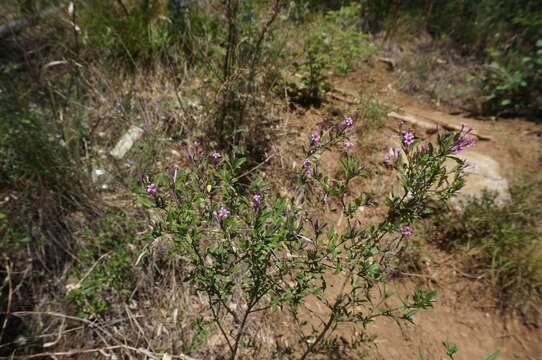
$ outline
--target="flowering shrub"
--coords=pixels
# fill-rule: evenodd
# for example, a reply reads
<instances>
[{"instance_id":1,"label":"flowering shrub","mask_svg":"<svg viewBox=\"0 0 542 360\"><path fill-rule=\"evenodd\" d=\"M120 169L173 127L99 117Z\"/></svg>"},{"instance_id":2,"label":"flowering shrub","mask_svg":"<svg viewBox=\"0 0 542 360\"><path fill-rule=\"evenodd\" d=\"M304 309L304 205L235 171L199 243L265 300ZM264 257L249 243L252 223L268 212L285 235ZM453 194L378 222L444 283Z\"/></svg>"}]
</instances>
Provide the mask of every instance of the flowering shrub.
<instances>
[{"instance_id":1,"label":"flowering shrub","mask_svg":"<svg viewBox=\"0 0 542 360\"><path fill-rule=\"evenodd\" d=\"M465 132L439 134L435 144L422 144L412 131L404 133L400 127L401 149L392 149L385 162L397 169L402 186L402 194L390 193L386 202L387 213L378 224L364 225L358 215L360 207L377 206L372 197L352 185L355 179L365 176L363 168L351 151L353 145L348 136L355 123L350 117L342 121L316 130L310 135L294 199L279 195L258 179L248 182L242 181L240 170L245 160L237 154L230 156L213 151L209 156L199 145L185 148L191 166L184 170L174 169L168 174L142 181L154 205L165 210L165 219L155 226L155 236L171 235L174 242L170 251L181 255L185 262L186 280L207 298L209 307L230 351L230 358L235 360L248 323L255 313L286 309L298 323L306 341L306 347L299 355L300 360L334 344L333 331L339 324L346 322L360 323L364 328L378 317L412 321L412 317L419 309L430 307L436 293L417 290L392 307L386 300L391 296L385 289L396 254L405 238L413 234L412 224L428 213L428 201L447 201L462 187L464 163L455 154L468 140ZM332 178L319 168L322 152L340 150L339 174ZM310 294L327 310L319 316L321 323L318 327L310 316L305 300ZM340 208L344 226L340 227L327 217L329 207ZM332 273L341 285L332 289L326 284ZM456 166L449 171L444 165L447 159L455 160ZM232 331L225 326L227 318L236 326Z\"/></svg>"}]
</instances>

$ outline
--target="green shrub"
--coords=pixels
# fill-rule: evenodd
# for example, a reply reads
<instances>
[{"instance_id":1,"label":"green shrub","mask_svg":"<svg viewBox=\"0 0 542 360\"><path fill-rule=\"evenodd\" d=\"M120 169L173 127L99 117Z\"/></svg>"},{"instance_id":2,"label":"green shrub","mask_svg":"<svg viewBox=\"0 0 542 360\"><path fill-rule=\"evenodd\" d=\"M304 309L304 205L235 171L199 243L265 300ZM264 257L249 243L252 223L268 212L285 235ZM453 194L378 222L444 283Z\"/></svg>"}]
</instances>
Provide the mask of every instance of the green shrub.
<instances>
[{"instance_id":1,"label":"green shrub","mask_svg":"<svg viewBox=\"0 0 542 360\"><path fill-rule=\"evenodd\" d=\"M363 130L371 130L380 128L384 123L391 108L378 99L378 97L371 92L365 91L360 94L360 103L356 106L354 114L355 118L361 119Z\"/></svg>"},{"instance_id":2,"label":"green shrub","mask_svg":"<svg viewBox=\"0 0 542 360\"><path fill-rule=\"evenodd\" d=\"M409 22L421 23L431 35L438 39L448 39L463 55L475 55L489 65L481 76L483 90L485 94L485 111L490 113L509 112L518 113L540 111L540 104L536 98L542 94L541 80L540 41L542 37L542 2L534 0L497 0L465 1L457 0L444 2L419 0L407 2L398 2L390 0L369 0L364 2L365 26L373 32L385 30L391 33L401 18Z\"/></svg>"},{"instance_id":3,"label":"green shrub","mask_svg":"<svg viewBox=\"0 0 542 360\"><path fill-rule=\"evenodd\" d=\"M283 42L286 38L276 31L285 20L282 15L286 2L282 0L275 0L271 2L230 0L218 6L224 17L220 23L223 30L219 38L220 51L216 57L210 60L205 76L209 76L207 83L209 96L203 100L210 105L206 109L212 119L213 125L204 130L225 150L239 149L247 155L250 161L263 161L263 155L267 150L268 140L272 136L268 132L272 119L267 107L271 101L271 90L282 65L279 60L284 50Z\"/></svg>"},{"instance_id":4,"label":"green shrub","mask_svg":"<svg viewBox=\"0 0 542 360\"><path fill-rule=\"evenodd\" d=\"M80 3L81 8L78 14L79 24L87 47L94 57L99 59L104 58L112 60L119 60L135 66L141 63L148 63L154 60L167 59L173 59L178 55L180 31L174 28L165 0L132 0L126 1L91 0Z\"/></svg>"},{"instance_id":5,"label":"green shrub","mask_svg":"<svg viewBox=\"0 0 542 360\"><path fill-rule=\"evenodd\" d=\"M1 260L0 280L6 286L10 280L16 289L11 295L9 307L3 305L9 288L2 285L0 305L4 311L33 310L35 305L43 300L43 290L50 292L51 279L60 274L80 245L73 236L87 216L94 212L95 206L89 176L83 158L83 131L80 127L82 120L79 113L67 111L61 122L56 112L38 102L30 102L28 98L39 101L39 96L18 96L20 82L0 82L0 195L2 210L0 214L0 248ZM8 331L15 331L14 338L21 335L30 340L27 344L12 347L26 351L36 350L36 333L41 326L26 320L17 320L23 325ZM55 103L55 96L51 93L50 101ZM10 351L11 346L0 351L7 355L4 351ZM26 95L33 90L25 88Z\"/></svg>"},{"instance_id":6,"label":"green shrub","mask_svg":"<svg viewBox=\"0 0 542 360\"><path fill-rule=\"evenodd\" d=\"M3 195L10 200L5 202L4 209L14 227L22 230L33 239L33 249L44 263L51 265L67 256L65 251L74 245L69 241L71 228L68 214L77 211L92 211L90 177L83 162L81 149L83 132L79 115L66 116L62 125L58 124L53 112L36 104L25 106L21 98L16 96L16 87L8 89L1 88L2 93L7 95L0 98L0 184Z\"/></svg>"},{"instance_id":7,"label":"green shrub","mask_svg":"<svg viewBox=\"0 0 542 360\"><path fill-rule=\"evenodd\" d=\"M536 103L535 97L542 92L542 87L539 82L542 81L542 37L536 41L536 47L532 56L524 56L520 53L511 51L505 52L501 50L497 50L489 51L488 59L490 62L485 71L480 77L483 92L486 94L485 99L486 110L492 112L497 112L510 111L516 113L524 113L528 111L536 111L538 106L542 105Z\"/></svg>"},{"instance_id":8,"label":"green shrub","mask_svg":"<svg viewBox=\"0 0 542 360\"><path fill-rule=\"evenodd\" d=\"M442 244L446 249L462 248L472 260L468 264L471 270L479 274L488 274L495 288L502 309L517 309L530 320L537 319L540 315L539 304L542 298L542 234L538 221L542 213L542 194L540 185L542 181L539 179L514 188L512 192L512 200L510 204L500 207L495 204L495 195L487 193L482 199L474 199L464 204L462 210L441 215L436 227L442 232Z\"/></svg>"},{"instance_id":9,"label":"green shrub","mask_svg":"<svg viewBox=\"0 0 542 360\"><path fill-rule=\"evenodd\" d=\"M335 11L329 11L324 14L317 13L307 19L301 25L302 29L300 33L303 43L300 47L301 51L294 51L293 72L294 80L289 82L287 87L290 95L297 101L304 104L320 104L328 91L332 90L331 77L333 73L343 75L349 72L354 64L371 59L377 49L369 39L368 35L359 30L360 16L360 5L354 5L345 6Z\"/></svg>"},{"instance_id":10,"label":"green shrub","mask_svg":"<svg viewBox=\"0 0 542 360\"><path fill-rule=\"evenodd\" d=\"M13 227L9 222L8 215L0 212L0 252L7 254L15 254L20 250L27 244L31 242L31 238L18 229Z\"/></svg>"},{"instance_id":11,"label":"green shrub","mask_svg":"<svg viewBox=\"0 0 542 360\"><path fill-rule=\"evenodd\" d=\"M427 214L429 201L446 202L462 187L464 164L454 154L471 143L464 133L439 134L436 144L422 144L412 131L404 132L400 129L402 146L386 155L386 162L399 172L405 196L390 192L386 202L387 213L377 224L365 225L357 215L359 207L375 205L371 195L359 190L353 183L365 176L363 168L350 150L353 145L348 139L353 126L353 118L348 118L312 132L298 179L298 185L292 189L295 197L285 197L272 190L261 179L243 180L242 167L245 160L242 156L229 157L216 151L206 153L199 142L187 148L189 166L144 179L146 194L142 194L142 202L163 212L163 219L155 223L153 237L172 239L166 251L170 256L182 259L185 278L208 301L207 305L230 352L229 359L236 359L246 336L246 326L256 314L281 309L289 312L298 325L307 346L299 351L301 360L319 352L336 350L340 343L333 332L342 323L358 323L361 335L353 335L352 344L361 343L370 338L363 329L380 317L412 322L417 311L431 306L436 292L417 289L394 306L385 301L392 295L385 289L399 244L412 234L411 225ZM320 157L327 150L337 150L341 154L337 163L340 172L332 178L319 167ZM303 305L310 295L324 311L320 319L313 318ZM326 218L330 207L339 207L346 226L341 232L336 226L336 220ZM326 279L329 274L335 274L343 285L329 286ZM448 158L458 163L452 170L443 166Z\"/></svg>"},{"instance_id":12,"label":"green shrub","mask_svg":"<svg viewBox=\"0 0 542 360\"><path fill-rule=\"evenodd\" d=\"M134 243L136 239L135 234L138 229L133 219L123 213L104 213L93 227L83 230L81 241L87 245L78 254L79 262L72 267L72 280L77 282L71 286L66 295L66 300L75 304L80 315L86 317L103 315L110 309L110 305L126 299L131 293L131 283L135 251Z\"/></svg>"}]
</instances>

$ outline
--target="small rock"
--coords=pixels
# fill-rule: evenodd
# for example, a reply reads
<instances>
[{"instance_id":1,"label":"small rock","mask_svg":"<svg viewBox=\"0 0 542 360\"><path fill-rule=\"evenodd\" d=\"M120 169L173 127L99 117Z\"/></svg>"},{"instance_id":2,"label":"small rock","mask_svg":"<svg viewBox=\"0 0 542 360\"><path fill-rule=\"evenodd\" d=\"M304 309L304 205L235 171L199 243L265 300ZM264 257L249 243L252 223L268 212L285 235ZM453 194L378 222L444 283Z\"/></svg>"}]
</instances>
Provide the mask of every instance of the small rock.
<instances>
[{"instance_id":1,"label":"small rock","mask_svg":"<svg viewBox=\"0 0 542 360\"><path fill-rule=\"evenodd\" d=\"M491 157L472 151L463 153L460 157L467 162L465 186L459 193L456 201L467 200L470 198L481 198L485 191L496 193L495 204L500 207L508 204L511 200L508 181L501 175L499 164Z\"/></svg>"},{"instance_id":2,"label":"small rock","mask_svg":"<svg viewBox=\"0 0 542 360\"><path fill-rule=\"evenodd\" d=\"M172 155L178 158L182 157L181 156L181 154L177 151L173 149L171 149L170 152Z\"/></svg>"}]
</instances>

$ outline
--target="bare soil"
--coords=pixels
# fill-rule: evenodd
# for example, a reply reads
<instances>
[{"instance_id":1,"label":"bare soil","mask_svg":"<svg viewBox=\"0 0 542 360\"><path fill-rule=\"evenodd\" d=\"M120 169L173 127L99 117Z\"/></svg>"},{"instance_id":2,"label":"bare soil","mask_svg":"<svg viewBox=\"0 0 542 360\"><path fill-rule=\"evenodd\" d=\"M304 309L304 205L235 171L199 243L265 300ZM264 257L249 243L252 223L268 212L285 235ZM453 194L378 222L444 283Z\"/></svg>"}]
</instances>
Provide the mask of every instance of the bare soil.
<instances>
[{"instance_id":1,"label":"bare soil","mask_svg":"<svg viewBox=\"0 0 542 360\"><path fill-rule=\"evenodd\" d=\"M488 279L478 278L461 271L461 254L450 254L430 246L422 273L403 273L390 285L393 293L405 296L417 286L438 290L438 298L432 309L421 311L414 317L415 325L405 325L401 328L392 320L379 320L368 331L377 334L376 349L370 352L369 358L382 359L419 359L422 353L424 359L445 359L446 355L442 342L447 341L458 345L459 351L454 358L458 360L482 359L493 351L500 351L499 359L539 359L542 352L542 328L533 325L527 326L516 314L504 314L498 310L494 293ZM347 77L336 81L337 92L330 97L331 101L316 109L301 109L296 112L284 112L281 139L272 150L278 154L267 171L273 174L275 182L283 182L288 175L288 170L300 166L302 159L302 144L306 141L305 136L321 122L338 114L344 115L351 111L357 96L364 91L376 92L377 96L393 109L407 113L424 120L459 125L464 124L471 126L493 140L487 141L478 141L473 150L494 158L499 164L504 177L511 183L533 176L542 170L542 123L518 119L483 119L471 118L456 114L452 115L454 109L437 107L426 100L402 93L397 88L397 77L385 64L377 63L370 69L361 69ZM385 150L399 141L396 131L396 120L388 118L380 129L364 133L359 132L353 136L356 154L382 174L382 166L378 166ZM369 185L376 193L386 191L394 182L393 176L384 176L384 181L369 181ZM414 129L421 138L432 138L424 129ZM346 335L356 330L350 326L336 330ZM355 355L335 354L332 358L359 358ZM332 168L334 160L323 158L324 166ZM379 214L364 214L369 218Z\"/></svg>"}]
</instances>

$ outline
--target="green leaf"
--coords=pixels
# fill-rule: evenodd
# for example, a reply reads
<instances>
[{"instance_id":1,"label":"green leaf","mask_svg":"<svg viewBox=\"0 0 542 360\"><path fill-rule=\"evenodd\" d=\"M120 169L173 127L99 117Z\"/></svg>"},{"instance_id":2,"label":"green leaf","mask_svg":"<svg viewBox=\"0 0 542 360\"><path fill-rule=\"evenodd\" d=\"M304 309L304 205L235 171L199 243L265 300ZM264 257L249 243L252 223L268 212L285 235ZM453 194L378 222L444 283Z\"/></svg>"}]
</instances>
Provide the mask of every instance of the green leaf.
<instances>
[{"instance_id":1,"label":"green leaf","mask_svg":"<svg viewBox=\"0 0 542 360\"><path fill-rule=\"evenodd\" d=\"M482 359L484 360L493 360L497 359L500 354L500 351L495 351L487 355Z\"/></svg>"},{"instance_id":2,"label":"green leaf","mask_svg":"<svg viewBox=\"0 0 542 360\"><path fill-rule=\"evenodd\" d=\"M152 208L155 207L155 204L153 200L152 200L147 196L140 196L138 199L140 203L144 206L148 208Z\"/></svg>"},{"instance_id":3,"label":"green leaf","mask_svg":"<svg viewBox=\"0 0 542 360\"><path fill-rule=\"evenodd\" d=\"M445 348L447 352L447 356L448 356L453 359L453 355L459 351L459 350L456 344L448 342L449 341L443 341L442 343Z\"/></svg>"}]
</instances>

